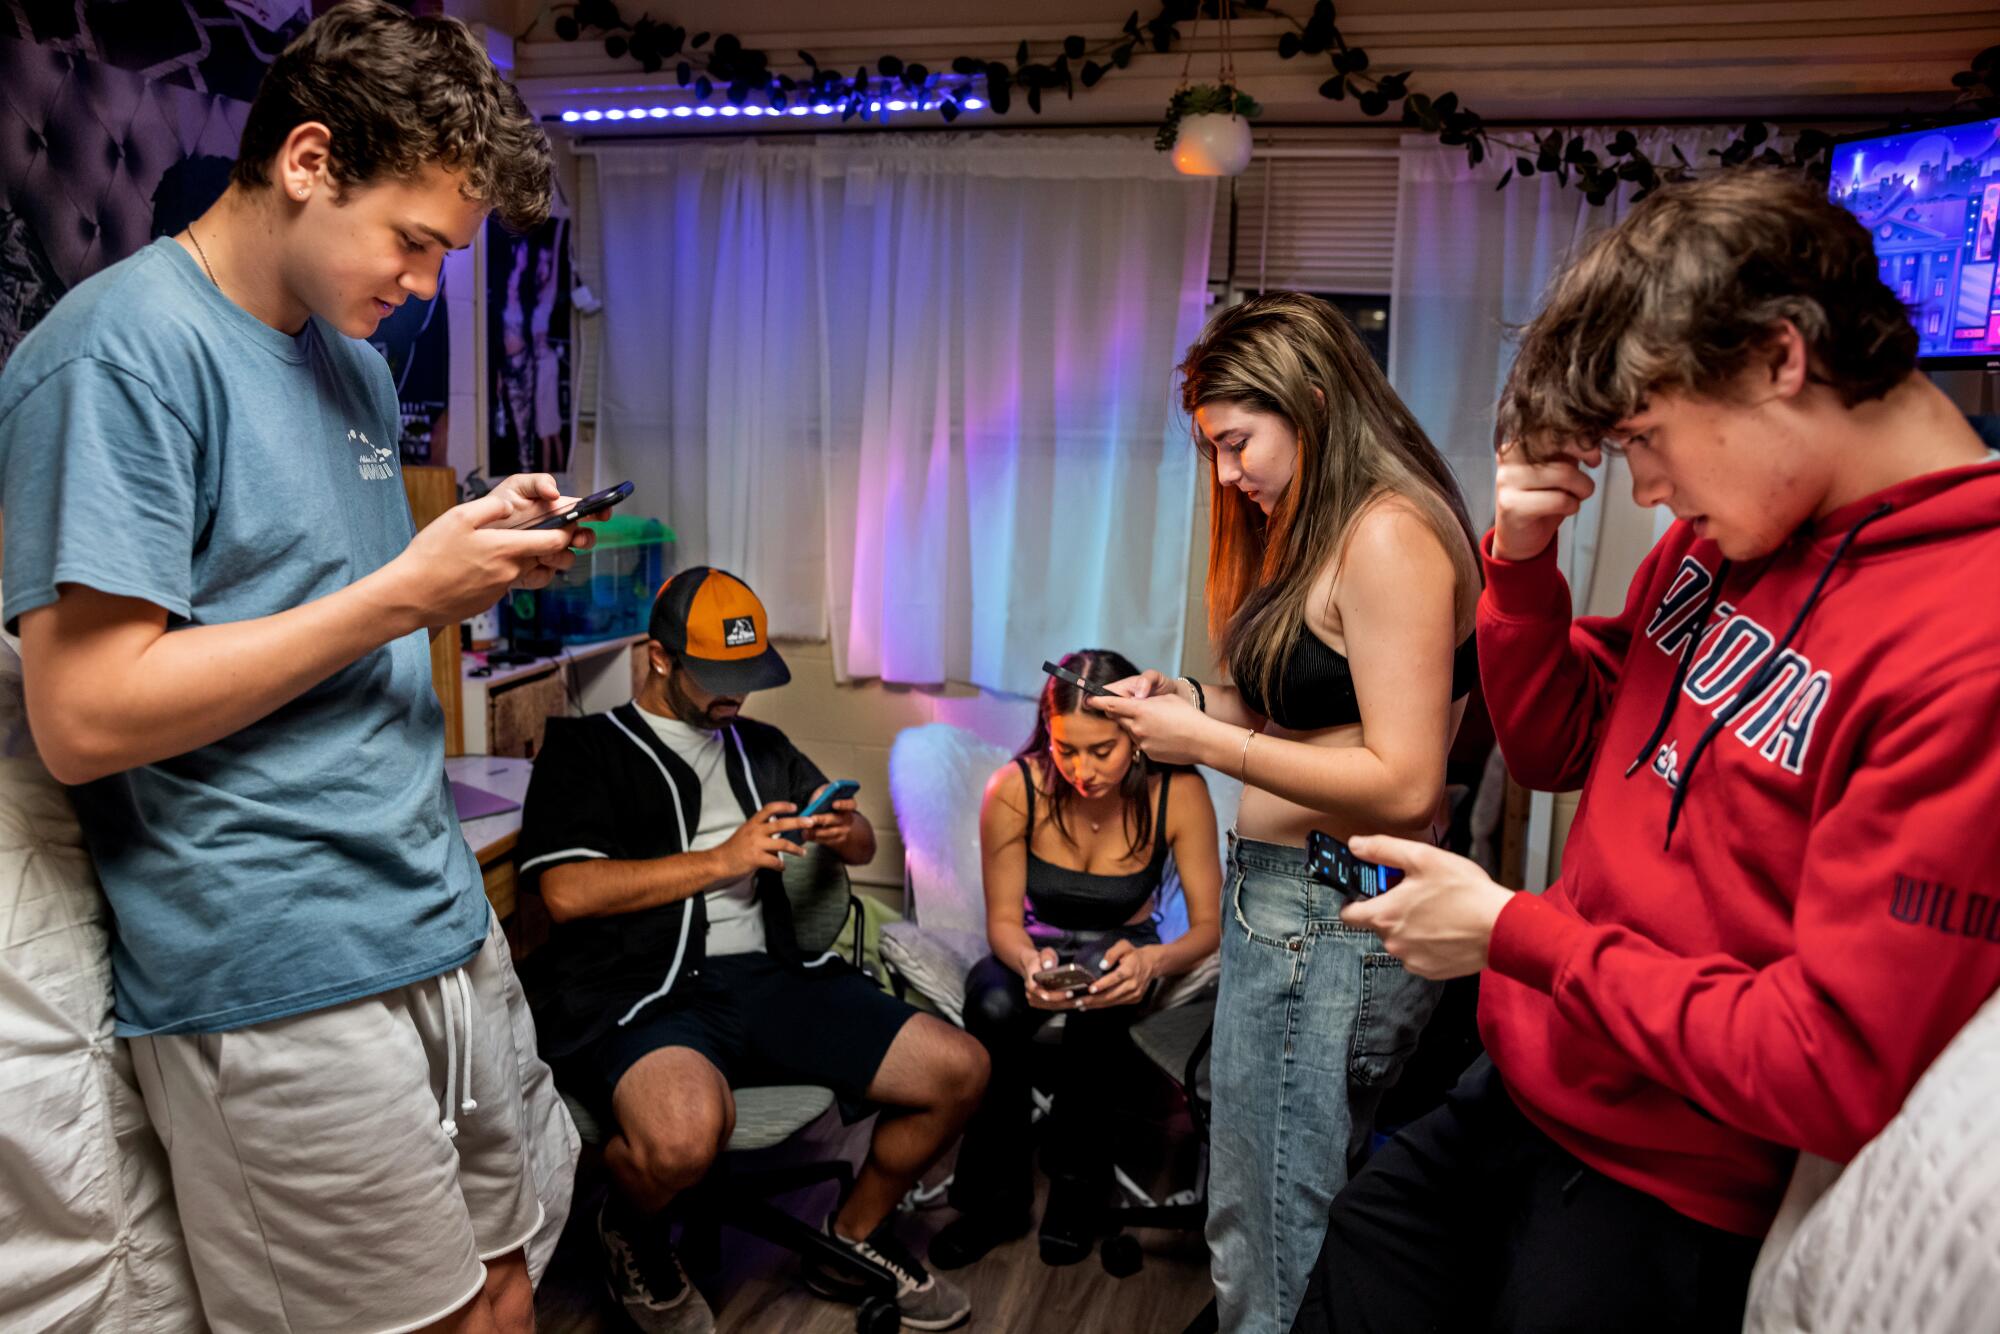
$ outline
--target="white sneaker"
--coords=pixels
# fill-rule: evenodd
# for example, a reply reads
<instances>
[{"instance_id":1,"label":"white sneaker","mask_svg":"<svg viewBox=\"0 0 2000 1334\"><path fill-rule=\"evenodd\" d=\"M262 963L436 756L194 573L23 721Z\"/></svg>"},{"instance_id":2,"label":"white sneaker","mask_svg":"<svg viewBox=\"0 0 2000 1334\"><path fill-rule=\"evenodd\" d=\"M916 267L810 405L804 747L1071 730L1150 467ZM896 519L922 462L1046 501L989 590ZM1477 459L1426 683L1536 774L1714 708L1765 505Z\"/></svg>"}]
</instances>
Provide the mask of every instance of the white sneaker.
<instances>
[{"instance_id":1,"label":"white sneaker","mask_svg":"<svg viewBox=\"0 0 2000 1334\"><path fill-rule=\"evenodd\" d=\"M851 1241L837 1234L830 1216L822 1229L827 1237L868 1267L893 1279L896 1287L896 1299L904 1329L929 1331L952 1329L968 1320L972 1306L966 1294L954 1285L929 1273L890 1231L886 1223L863 1241ZM821 1296L852 1302L869 1295L856 1279L825 1264L809 1261L804 1267L805 1286Z\"/></svg>"}]
</instances>

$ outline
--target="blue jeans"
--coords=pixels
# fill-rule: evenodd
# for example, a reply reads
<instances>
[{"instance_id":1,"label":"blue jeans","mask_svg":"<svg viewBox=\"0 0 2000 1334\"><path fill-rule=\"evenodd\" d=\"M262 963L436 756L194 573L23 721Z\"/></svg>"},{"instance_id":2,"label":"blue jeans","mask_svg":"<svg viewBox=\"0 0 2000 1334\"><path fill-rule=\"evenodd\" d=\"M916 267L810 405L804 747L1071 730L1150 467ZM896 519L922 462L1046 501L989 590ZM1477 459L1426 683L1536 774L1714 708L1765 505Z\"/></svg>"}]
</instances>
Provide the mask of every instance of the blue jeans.
<instances>
[{"instance_id":1,"label":"blue jeans","mask_svg":"<svg viewBox=\"0 0 2000 1334\"><path fill-rule=\"evenodd\" d=\"M1405 971L1370 932L1343 927L1337 916L1348 896L1307 876L1304 849L1232 838L1223 905L1221 976L1213 1042L1210 1200L1207 1231L1222 1334L1288 1334L1324 1238L1329 1207L1368 1142L1376 1107L1416 1045L1442 989Z\"/></svg>"}]
</instances>

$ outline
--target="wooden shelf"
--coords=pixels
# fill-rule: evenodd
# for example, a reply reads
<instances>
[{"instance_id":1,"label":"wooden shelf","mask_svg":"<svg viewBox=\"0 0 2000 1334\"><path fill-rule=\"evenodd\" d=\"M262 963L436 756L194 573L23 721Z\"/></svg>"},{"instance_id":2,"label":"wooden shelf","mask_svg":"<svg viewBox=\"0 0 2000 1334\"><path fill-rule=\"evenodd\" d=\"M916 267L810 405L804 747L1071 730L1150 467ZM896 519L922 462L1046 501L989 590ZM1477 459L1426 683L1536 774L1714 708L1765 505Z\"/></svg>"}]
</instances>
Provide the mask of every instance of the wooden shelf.
<instances>
[{"instance_id":1,"label":"wooden shelf","mask_svg":"<svg viewBox=\"0 0 2000 1334\"><path fill-rule=\"evenodd\" d=\"M453 624L431 637L433 683L445 717L445 755L454 756L464 753L463 714L459 677L455 671L459 655L458 628ZM441 466L409 465L402 468L402 478L415 526L419 530L457 503L458 488L454 469Z\"/></svg>"}]
</instances>

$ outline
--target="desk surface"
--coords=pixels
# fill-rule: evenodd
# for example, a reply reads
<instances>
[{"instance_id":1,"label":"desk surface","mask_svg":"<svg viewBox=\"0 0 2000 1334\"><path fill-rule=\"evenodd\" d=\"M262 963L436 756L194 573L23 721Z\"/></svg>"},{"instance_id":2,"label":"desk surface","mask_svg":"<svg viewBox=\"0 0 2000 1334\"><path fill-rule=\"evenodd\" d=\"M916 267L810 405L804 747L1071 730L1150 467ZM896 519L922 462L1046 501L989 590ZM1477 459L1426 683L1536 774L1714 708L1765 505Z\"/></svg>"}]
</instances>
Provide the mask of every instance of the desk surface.
<instances>
[{"instance_id":1,"label":"desk surface","mask_svg":"<svg viewBox=\"0 0 2000 1334\"><path fill-rule=\"evenodd\" d=\"M488 791L516 802L524 801L532 769L532 762L524 759L478 755L451 757L445 761L449 778ZM461 831L482 865L510 851L521 827L522 810L515 810L461 823Z\"/></svg>"}]
</instances>

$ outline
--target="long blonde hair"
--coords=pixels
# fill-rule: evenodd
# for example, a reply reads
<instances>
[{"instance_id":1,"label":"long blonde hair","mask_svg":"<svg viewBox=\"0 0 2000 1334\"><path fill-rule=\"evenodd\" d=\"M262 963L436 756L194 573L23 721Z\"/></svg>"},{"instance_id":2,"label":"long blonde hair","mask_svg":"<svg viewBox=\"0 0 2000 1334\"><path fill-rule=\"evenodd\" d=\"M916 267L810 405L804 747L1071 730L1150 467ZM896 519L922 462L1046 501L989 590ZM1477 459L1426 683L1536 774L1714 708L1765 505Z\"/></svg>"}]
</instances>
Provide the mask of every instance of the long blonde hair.
<instances>
[{"instance_id":1,"label":"long blonde hair","mask_svg":"<svg viewBox=\"0 0 2000 1334\"><path fill-rule=\"evenodd\" d=\"M1473 531L1459 490L1446 462L1394 391L1347 320L1327 302L1302 293L1280 292L1255 297L1216 314L1180 365L1183 406L1191 417L1204 403L1227 402L1280 417L1297 435L1298 451L1292 481L1267 518L1241 491L1218 481L1212 449L1196 425L1195 441L1211 464L1211 536L1206 591L1210 635L1234 680L1255 682L1268 700L1291 643L1304 626L1308 595L1317 574L1340 555L1360 515L1372 502L1391 494L1407 500L1435 531L1455 571L1455 629L1468 623L1480 584Z\"/></svg>"}]
</instances>

